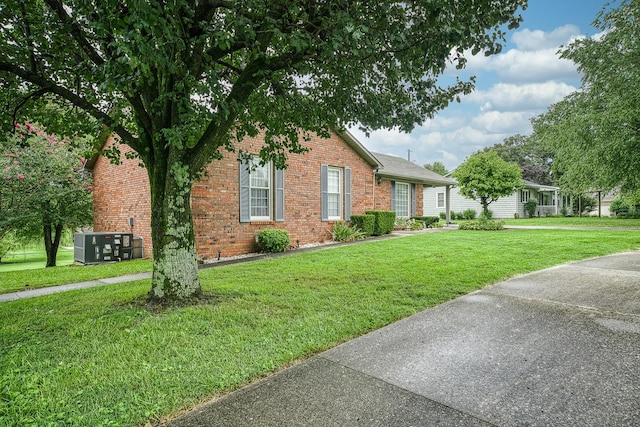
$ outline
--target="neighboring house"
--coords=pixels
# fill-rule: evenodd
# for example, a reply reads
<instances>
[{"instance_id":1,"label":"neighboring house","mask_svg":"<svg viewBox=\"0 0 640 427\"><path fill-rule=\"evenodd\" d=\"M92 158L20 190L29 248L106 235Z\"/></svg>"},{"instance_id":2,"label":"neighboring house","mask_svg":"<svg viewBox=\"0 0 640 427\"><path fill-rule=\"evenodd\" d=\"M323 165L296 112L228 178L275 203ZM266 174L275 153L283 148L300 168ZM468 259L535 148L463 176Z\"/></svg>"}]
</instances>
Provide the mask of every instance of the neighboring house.
<instances>
[{"instance_id":1,"label":"neighboring house","mask_svg":"<svg viewBox=\"0 0 640 427\"><path fill-rule=\"evenodd\" d=\"M333 223L350 219L351 214L363 214L368 210L396 210L398 217L422 215L423 185L441 185L452 181L402 159L389 156L379 155L386 163L370 152L348 132L332 132L330 139L314 137L305 144L311 150L304 154L289 155L287 170L275 170L271 164L260 166L250 172L247 165L239 162L237 154L224 151L222 160L215 160L209 166L205 177L192 186L192 209L197 253L200 258L205 259L249 253L257 251L256 235L264 228L280 228L288 231L293 245L302 245L330 240ZM94 231L130 231L143 238L146 254L151 255L151 221L149 184L146 171L137 160L126 159L125 153L131 150L127 145L120 145L121 165L114 165L105 157L95 157L91 163L94 178ZM247 137L237 147L240 151L258 154L264 142L263 135L252 138Z\"/></svg>"},{"instance_id":2,"label":"neighboring house","mask_svg":"<svg viewBox=\"0 0 640 427\"><path fill-rule=\"evenodd\" d=\"M536 216L544 216L560 214L559 187L541 185L523 179L524 188L516 191L509 196L501 197L496 201L490 204L489 208L493 214L493 218L500 219L513 218L517 216L523 218L527 216L524 207L526 202L531 199L537 201ZM424 188L424 214L428 216L440 215L441 212L445 212L446 187ZM459 193L458 188L454 187L450 192L450 210L456 213L461 213L468 209L474 209L479 216L483 208L479 202L465 197Z\"/></svg>"}]
</instances>

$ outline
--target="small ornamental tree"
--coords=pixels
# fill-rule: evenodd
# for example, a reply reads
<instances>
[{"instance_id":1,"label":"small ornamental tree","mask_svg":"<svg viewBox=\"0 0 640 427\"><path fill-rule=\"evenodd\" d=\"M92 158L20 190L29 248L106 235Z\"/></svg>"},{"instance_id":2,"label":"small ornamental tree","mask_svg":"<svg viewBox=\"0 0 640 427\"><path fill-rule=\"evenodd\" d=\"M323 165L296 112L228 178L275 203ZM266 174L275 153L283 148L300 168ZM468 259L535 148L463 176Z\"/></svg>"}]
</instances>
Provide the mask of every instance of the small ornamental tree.
<instances>
[{"instance_id":1,"label":"small ornamental tree","mask_svg":"<svg viewBox=\"0 0 640 427\"><path fill-rule=\"evenodd\" d=\"M42 129L27 122L23 125L16 125L16 132L0 142L0 233L14 232L23 236L34 236L43 235L47 258L46 267L56 266L56 257L63 231L66 227L71 229L91 224L92 218L92 185L90 176L83 170L86 160L83 156L83 140L60 139L54 135L48 134Z\"/></svg>"},{"instance_id":2,"label":"small ornamental tree","mask_svg":"<svg viewBox=\"0 0 640 427\"><path fill-rule=\"evenodd\" d=\"M453 176L458 182L460 194L470 199L474 199L482 205L484 217L490 217L488 206L499 198L506 196L523 187L521 170L517 164L504 161L493 151L475 153L454 171Z\"/></svg>"}]
</instances>

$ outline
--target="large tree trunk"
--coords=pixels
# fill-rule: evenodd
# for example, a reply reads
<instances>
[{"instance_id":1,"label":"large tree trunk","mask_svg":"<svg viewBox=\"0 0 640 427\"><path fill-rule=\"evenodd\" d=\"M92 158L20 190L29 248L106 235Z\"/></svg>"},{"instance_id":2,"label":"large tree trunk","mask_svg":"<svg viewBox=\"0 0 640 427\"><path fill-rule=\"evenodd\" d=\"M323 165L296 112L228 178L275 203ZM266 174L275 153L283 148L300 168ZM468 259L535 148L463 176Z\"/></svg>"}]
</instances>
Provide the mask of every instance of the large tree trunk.
<instances>
[{"instance_id":1,"label":"large tree trunk","mask_svg":"<svg viewBox=\"0 0 640 427\"><path fill-rule=\"evenodd\" d=\"M173 301L186 300L199 295L201 292L195 246L195 240L190 202L192 179L188 177L187 169L181 162L170 159L162 159L155 164L147 166L150 180L152 217L151 221L154 265L153 266L152 286L149 296L150 301L160 303Z\"/></svg>"},{"instance_id":2,"label":"large tree trunk","mask_svg":"<svg viewBox=\"0 0 640 427\"><path fill-rule=\"evenodd\" d=\"M43 225L44 237L45 248L47 257L46 267L55 267L56 263L57 253L59 246L63 229L63 224L57 224L54 226L49 222L45 220ZM52 231L55 234L52 238Z\"/></svg>"}]
</instances>

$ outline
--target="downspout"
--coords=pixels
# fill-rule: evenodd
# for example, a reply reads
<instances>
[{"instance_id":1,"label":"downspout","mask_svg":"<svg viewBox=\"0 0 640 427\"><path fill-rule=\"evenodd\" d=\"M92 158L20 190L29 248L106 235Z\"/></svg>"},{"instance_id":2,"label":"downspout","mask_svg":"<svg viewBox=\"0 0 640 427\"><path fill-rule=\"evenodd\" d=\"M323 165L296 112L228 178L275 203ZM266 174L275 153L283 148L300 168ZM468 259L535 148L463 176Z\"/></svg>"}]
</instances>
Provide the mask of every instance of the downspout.
<instances>
[{"instance_id":1,"label":"downspout","mask_svg":"<svg viewBox=\"0 0 640 427\"><path fill-rule=\"evenodd\" d=\"M375 169L372 174L372 193L373 197L372 199L373 205L371 208L371 210L376 210L376 190L375 192L376 186L376 174L379 172L377 171L379 170Z\"/></svg>"},{"instance_id":2,"label":"downspout","mask_svg":"<svg viewBox=\"0 0 640 427\"><path fill-rule=\"evenodd\" d=\"M451 222L450 221L450 191L451 187L450 185L446 185L445 190L445 205L446 219L446 223L448 226Z\"/></svg>"}]
</instances>

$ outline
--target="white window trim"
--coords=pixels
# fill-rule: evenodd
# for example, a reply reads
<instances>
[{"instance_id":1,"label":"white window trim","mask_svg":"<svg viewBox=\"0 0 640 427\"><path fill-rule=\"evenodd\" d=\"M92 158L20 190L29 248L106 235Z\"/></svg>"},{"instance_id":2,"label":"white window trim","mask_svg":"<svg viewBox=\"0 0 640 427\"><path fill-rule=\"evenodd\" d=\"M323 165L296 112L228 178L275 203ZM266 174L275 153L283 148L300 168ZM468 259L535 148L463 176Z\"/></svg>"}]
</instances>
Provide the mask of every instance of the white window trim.
<instances>
[{"instance_id":1,"label":"white window trim","mask_svg":"<svg viewBox=\"0 0 640 427\"><path fill-rule=\"evenodd\" d=\"M411 186L409 183L396 181L395 186L395 193L394 197L396 206L395 207L397 217L402 218L409 218L411 215L411 203L412 205L411 196ZM398 201L399 203L398 194L398 190L400 186L406 187L407 191L407 215L400 215L398 207Z\"/></svg>"},{"instance_id":2,"label":"white window trim","mask_svg":"<svg viewBox=\"0 0 640 427\"><path fill-rule=\"evenodd\" d=\"M436 208L442 209L446 207L445 193L443 192L436 192ZM442 195L442 205L440 205L440 195Z\"/></svg>"},{"instance_id":3,"label":"white window trim","mask_svg":"<svg viewBox=\"0 0 640 427\"><path fill-rule=\"evenodd\" d=\"M333 171L337 171L339 180L338 185L339 192L338 195L338 209L339 215L337 216L328 215L328 221L342 220L343 216L344 208L343 203L344 205L343 197L344 199L344 173L342 168L336 167L328 166L327 171L327 180L332 170ZM337 193L332 193L328 191L328 180L327 183L327 201L329 195ZM327 207L327 213L328 211L328 205Z\"/></svg>"},{"instance_id":4,"label":"white window trim","mask_svg":"<svg viewBox=\"0 0 640 427\"><path fill-rule=\"evenodd\" d=\"M267 167L268 187L268 209L269 215L265 216L257 216L251 215L252 210L253 207L251 203L253 198L252 197L252 190L257 187L252 187L251 177L249 177L249 209L250 221L271 221L273 218L274 210L273 212L274 185L272 165L269 161L265 166ZM259 165L260 160L260 156L254 156L252 160L253 164Z\"/></svg>"},{"instance_id":5,"label":"white window trim","mask_svg":"<svg viewBox=\"0 0 640 427\"><path fill-rule=\"evenodd\" d=\"M521 203L526 203L531 197L531 195L530 190L521 190Z\"/></svg>"}]
</instances>

